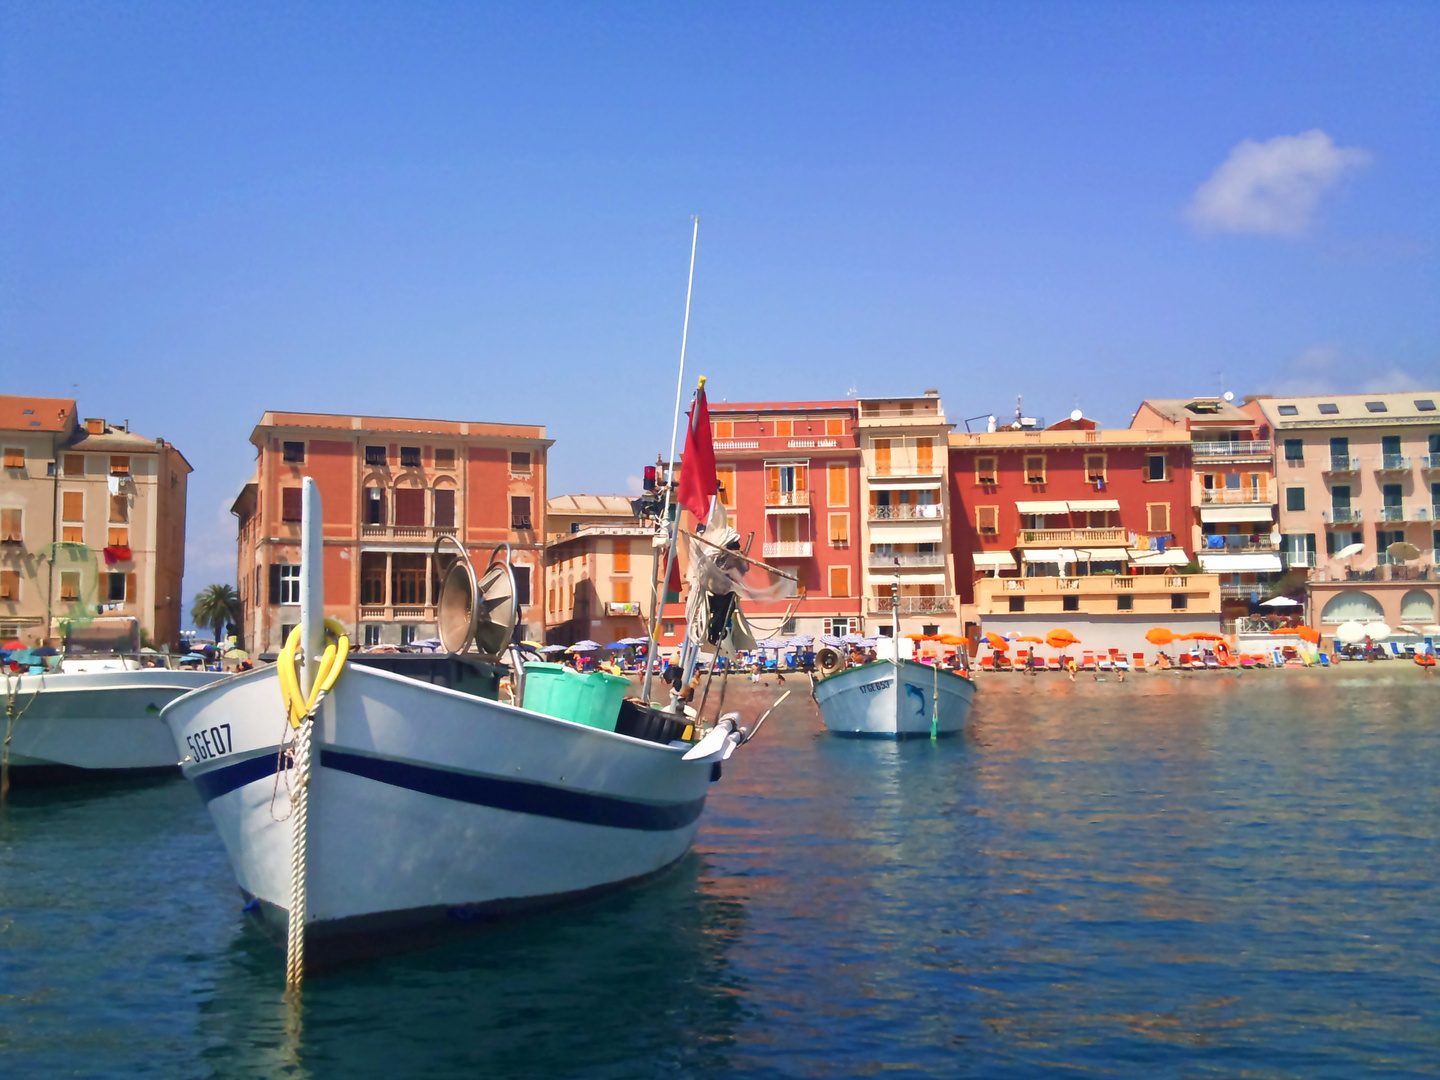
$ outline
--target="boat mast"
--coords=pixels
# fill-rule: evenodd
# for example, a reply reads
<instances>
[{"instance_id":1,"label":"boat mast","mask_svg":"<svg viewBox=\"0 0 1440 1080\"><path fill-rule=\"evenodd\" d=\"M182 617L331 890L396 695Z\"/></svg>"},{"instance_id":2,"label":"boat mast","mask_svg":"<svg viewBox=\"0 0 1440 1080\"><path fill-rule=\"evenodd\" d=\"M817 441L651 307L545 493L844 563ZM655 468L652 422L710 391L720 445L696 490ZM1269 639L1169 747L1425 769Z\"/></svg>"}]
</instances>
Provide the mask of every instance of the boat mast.
<instances>
[{"instance_id":1,"label":"boat mast","mask_svg":"<svg viewBox=\"0 0 1440 1080\"><path fill-rule=\"evenodd\" d=\"M902 697L903 664L900 654L900 630L899 607L900 573L897 565L891 587L893 660L895 668L894 692L896 729L899 733L900 711L902 707Z\"/></svg>"},{"instance_id":2,"label":"boat mast","mask_svg":"<svg viewBox=\"0 0 1440 1080\"><path fill-rule=\"evenodd\" d=\"M669 535L663 580L659 577L657 564L656 584L652 586L652 595L646 652L646 666L642 689L642 701L649 704L655 657L655 647L661 597L669 580L670 565L675 553L678 531L670 522L670 509L674 488L674 471L675 449L678 432L678 419L683 391L684 373L696 251L698 244L698 215L693 218L692 252L690 261L677 388L666 477L666 490L661 519Z\"/></svg>"}]
</instances>

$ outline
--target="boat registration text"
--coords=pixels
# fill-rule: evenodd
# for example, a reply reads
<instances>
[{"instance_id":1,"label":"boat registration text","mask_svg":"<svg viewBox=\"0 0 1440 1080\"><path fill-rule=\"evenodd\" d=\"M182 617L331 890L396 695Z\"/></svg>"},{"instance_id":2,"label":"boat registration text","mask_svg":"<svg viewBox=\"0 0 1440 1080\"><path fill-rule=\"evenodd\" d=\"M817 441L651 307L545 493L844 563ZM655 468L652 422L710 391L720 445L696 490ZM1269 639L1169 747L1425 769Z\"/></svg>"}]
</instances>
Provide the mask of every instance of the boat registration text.
<instances>
[{"instance_id":1,"label":"boat registration text","mask_svg":"<svg viewBox=\"0 0 1440 1080\"><path fill-rule=\"evenodd\" d=\"M893 678L864 684L861 684L858 688L862 693L871 694L879 692L889 688L894 684Z\"/></svg>"}]
</instances>

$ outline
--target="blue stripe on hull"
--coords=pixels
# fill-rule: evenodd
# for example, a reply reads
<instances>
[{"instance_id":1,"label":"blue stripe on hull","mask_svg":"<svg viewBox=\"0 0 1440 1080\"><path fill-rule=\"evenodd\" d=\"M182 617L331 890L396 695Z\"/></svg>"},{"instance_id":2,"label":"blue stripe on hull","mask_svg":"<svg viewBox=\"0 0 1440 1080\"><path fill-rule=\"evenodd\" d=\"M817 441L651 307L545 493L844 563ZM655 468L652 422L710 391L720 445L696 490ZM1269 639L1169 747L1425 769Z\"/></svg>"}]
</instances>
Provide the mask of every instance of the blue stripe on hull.
<instances>
[{"instance_id":1,"label":"blue stripe on hull","mask_svg":"<svg viewBox=\"0 0 1440 1080\"><path fill-rule=\"evenodd\" d=\"M682 828L697 820L704 808L705 797L688 802L658 805L602 795L574 791L536 783L464 773L322 748L318 759L322 767L441 798L503 810L608 827L661 832ZM276 757L268 753L193 776L194 783L205 802L274 774Z\"/></svg>"}]
</instances>

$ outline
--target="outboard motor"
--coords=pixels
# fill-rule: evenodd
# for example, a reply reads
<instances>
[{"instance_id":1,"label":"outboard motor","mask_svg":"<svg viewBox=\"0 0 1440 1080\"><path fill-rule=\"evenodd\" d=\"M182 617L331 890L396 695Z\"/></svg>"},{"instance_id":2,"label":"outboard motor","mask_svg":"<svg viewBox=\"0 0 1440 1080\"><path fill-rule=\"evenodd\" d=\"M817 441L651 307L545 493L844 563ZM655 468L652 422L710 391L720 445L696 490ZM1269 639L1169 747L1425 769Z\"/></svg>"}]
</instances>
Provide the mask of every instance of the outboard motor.
<instances>
[{"instance_id":1,"label":"outboard motor","mask_svg":"<svg viewBox=\"0 0 1440 1080\"><path fill-rule=\"evenodd\" d=\"M815 654L815 667L825 677L845 670L849 663L848 659L842 651L832 647L825 646Z\"/></svg>"}]
</instances>

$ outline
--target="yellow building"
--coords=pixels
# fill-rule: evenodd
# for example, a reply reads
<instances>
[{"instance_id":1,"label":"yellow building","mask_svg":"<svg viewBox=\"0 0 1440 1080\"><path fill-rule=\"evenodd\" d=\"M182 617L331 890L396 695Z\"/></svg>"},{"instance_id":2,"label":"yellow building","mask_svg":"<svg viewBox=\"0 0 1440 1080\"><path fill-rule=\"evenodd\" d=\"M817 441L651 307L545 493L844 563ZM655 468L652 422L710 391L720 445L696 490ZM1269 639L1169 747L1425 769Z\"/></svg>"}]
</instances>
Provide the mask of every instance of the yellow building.
<instances>
[{"instance_id":1,"label":"yellow building","mask_svg":"<svg viewBox=\"0 0 1440 1080\"><path fill-rule=\"evenodd\" d=\"M545 617L547 643L567 645L589 638L603 645L627 637L644 637L647 631L654 557L652 530L634 515L630 498L624 496L566 495L548 499L547 521L550 528L545 548L546 580Z\"/></svg>"},{"instance_id":2,"label":"yellow building","mask_svg":"<svg viewBox=\"0 0 1440 1080\"><path fill-rule=\"evenodd\" d=\"M149 439L101 419L77 420L74 400L0 395L0 440L3 444L3 470L0 474L0 636L33 645L63 636L65 627L107 617L134 618L144 636L157 644L178 645L182 604L187 478L192 469L181 453L162 439Z\"/></svg>"}]
</instances>

